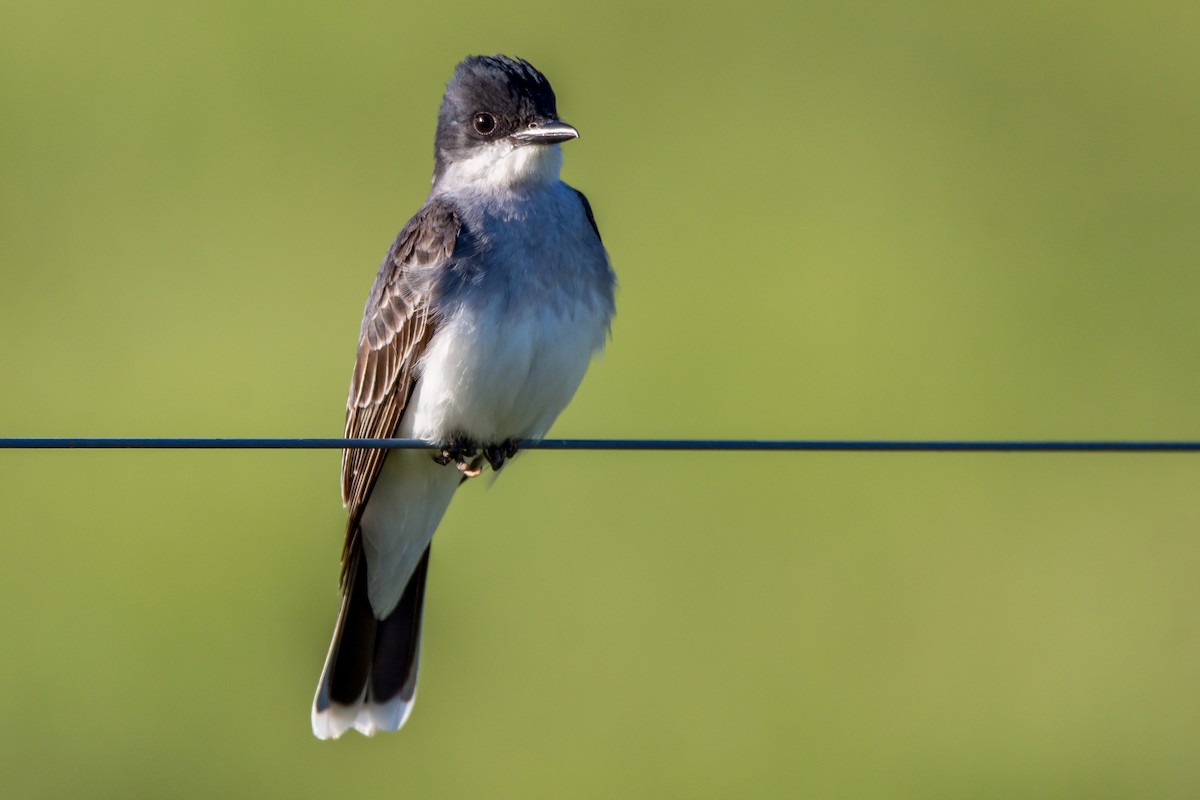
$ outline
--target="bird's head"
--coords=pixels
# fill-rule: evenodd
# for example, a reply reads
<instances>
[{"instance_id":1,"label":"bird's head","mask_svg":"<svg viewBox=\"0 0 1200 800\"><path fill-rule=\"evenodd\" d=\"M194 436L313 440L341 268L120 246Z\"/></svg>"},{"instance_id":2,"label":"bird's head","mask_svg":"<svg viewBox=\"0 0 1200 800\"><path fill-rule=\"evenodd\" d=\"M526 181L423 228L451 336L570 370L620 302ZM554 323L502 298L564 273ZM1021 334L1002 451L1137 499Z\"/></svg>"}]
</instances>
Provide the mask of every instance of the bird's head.
<instances>
[{"instance_id":1,"label":"bird's head","mask_svg":"<svg viewBox=\"0 0 1200 800\"><path fill-rule=\"evenodd\" d=\"M558 143L578 137L576 129L557 118L555 93L546 78L525 60L496 55L468 57L458 65L447 87L439 113L435 148L436 160L434 183L446 188L468 184L505 188L527 183L553 182L558 179L562 158Z\"/></svg>"}]
</instances>

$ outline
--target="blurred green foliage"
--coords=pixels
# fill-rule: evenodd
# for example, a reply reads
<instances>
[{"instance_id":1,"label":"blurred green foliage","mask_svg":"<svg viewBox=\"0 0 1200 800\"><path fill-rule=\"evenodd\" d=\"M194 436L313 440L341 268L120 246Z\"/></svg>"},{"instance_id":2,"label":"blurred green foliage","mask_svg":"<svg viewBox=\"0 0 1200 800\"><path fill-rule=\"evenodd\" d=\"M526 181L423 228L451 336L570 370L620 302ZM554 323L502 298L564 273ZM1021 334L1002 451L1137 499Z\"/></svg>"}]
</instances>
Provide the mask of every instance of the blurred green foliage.
<instances>
[{"instance_id":1,"label":"blurred green foliage","mask_svg":"<svg viewBox=\"0 0 1200 800\"><path fill-rule=\"evenodd\" d=\"M1197 299L1200 294L1200 7L1193 2L691 4L180 2L4 2L0 17L0 431L5 435L339 435L361 305L383 250L427 192L436 104L455 63L468 52L521 54L547 73L582 140L566 146L566 179L588 192L622 283L613 341L553 433L562 436L1200 438ZM309 733L308 707L334 617L341 528L336 452L0 452L0 626L4 641L0 782L7 797L1182 797L1200 793L1200 589L1200 462L1192 456L527 454L494 490L466 486L439 533L432 564L420 702L400 734L319 744Z\"/></svg>"}]
</instances>

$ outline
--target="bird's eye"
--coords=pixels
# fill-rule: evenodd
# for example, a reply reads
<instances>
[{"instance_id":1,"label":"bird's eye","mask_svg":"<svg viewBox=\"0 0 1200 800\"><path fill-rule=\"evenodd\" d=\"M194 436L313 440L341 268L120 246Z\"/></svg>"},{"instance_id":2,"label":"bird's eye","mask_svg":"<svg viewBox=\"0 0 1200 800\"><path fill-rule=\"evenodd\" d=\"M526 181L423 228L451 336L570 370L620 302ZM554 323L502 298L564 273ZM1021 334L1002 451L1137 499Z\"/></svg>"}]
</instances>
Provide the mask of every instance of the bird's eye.
<instances>
[{"instance_id":1,"label":"bird's eye","mask_svg":"<svg viewBox=\"0 0 1200 800\"><path fill-rule=\"evenodd\" d=\"M481 112L474 115L473 120L473 126L477 133L485 136L494 132L497 126L496 118L492 114L485 112Z\"/></svg>"}]
</instances>

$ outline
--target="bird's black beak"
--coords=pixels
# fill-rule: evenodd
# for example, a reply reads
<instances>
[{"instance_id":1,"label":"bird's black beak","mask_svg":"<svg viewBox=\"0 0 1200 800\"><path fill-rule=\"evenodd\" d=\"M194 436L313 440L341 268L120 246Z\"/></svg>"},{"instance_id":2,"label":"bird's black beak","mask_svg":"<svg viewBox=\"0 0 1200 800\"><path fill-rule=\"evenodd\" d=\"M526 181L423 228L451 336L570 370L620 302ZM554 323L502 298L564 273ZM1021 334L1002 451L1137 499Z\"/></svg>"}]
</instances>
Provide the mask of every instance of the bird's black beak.
<instances>
[{"instance_id":1,"label":"bird's black beak","mask_svg":"<svg viewBox=\"0 0 1200 800\"><path fill-rule=\"evenodd\" d=\"M567 141L578 137L579 133L573 126L556 119L536 120L530 123L527 127L512 134L512 138L520 144L551 144Z\"/></svg>"}]
</instances>

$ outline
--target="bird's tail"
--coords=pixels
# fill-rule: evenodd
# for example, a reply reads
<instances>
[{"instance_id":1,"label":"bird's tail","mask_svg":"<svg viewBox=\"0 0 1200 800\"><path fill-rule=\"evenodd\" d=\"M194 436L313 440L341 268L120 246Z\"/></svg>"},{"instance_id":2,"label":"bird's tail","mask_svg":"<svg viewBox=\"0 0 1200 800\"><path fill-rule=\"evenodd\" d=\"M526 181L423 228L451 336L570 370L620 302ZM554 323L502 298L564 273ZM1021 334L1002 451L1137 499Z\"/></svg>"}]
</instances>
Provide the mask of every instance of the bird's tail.
<instances>
[{"instance_id":1,"label":"bird's tail","mask_svg":"<svg viewBox=\"0 0 1200 800\"><path fill-rule=\"evenodd\" d=\"M353 560L347 572L340 613L314 701L312 719L314 734L321 739L337 738L352 727L369 736L378 731L394 731L402 726L412 709L417 681L423 601L429 554L428 545L396 606L384 621L376 619L368 598L367 566L361 551L352 555Z\"/></svg>"}]
</instances>

